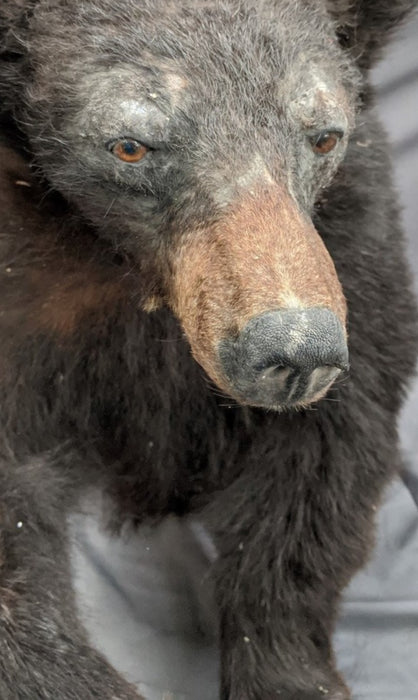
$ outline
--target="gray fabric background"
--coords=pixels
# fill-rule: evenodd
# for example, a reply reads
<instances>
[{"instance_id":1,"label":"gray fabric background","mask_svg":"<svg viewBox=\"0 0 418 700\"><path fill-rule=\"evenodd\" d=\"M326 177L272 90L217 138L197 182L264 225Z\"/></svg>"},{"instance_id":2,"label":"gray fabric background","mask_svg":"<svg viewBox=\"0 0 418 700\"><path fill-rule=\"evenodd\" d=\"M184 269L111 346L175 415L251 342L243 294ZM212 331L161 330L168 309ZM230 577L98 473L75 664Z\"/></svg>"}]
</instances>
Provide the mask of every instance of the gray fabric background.
<instances>
[{"instance_id":1,"label":"gray fabric background","mask_svg":"<svg viewBox=\"0 0 418 700\"><path fill-rule=\"evenodd\" d=\"M212 548L196 523L168 522L156 531L145 530L133 537L127 534L120 540L110 540L99 530L94 516L74 518L74 568L80 607L92 640L129 679L136 682L147 700L217 700L217 653L213 642L214 618L205 573ZM402 416L400 427L407 465L404 479L392 484L379 517L378 542L374 557L367 569L357 576L347 591L335 641L340 666L353 689L355 700L418 700L418 384L416 380ZM409 237L410 260L418 280L418 16L401 34L373 76L379 90L380 111L394 145L397 180L405 208L404 217Z\"/></svg>"}]
</instances>

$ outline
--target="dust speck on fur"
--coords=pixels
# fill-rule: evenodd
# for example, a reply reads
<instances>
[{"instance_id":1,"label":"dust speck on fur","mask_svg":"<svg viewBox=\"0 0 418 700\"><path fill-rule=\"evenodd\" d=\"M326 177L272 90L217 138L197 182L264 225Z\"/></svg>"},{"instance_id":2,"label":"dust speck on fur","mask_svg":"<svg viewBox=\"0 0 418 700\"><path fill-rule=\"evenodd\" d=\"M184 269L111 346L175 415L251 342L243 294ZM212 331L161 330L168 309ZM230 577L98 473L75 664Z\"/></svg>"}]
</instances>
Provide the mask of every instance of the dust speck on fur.
<instances>
[{"instance_id":1,"label":"dust speck on fur","mask_svg":"<svg viewBox=\"0 0 418 700\"><path fill-rule=\"evenodd\" d=\"M24 180L16 180L15 183L16 186L21 186L29 188L33 187L32 186L30 183Z\"/></svg>"}]
</instances>

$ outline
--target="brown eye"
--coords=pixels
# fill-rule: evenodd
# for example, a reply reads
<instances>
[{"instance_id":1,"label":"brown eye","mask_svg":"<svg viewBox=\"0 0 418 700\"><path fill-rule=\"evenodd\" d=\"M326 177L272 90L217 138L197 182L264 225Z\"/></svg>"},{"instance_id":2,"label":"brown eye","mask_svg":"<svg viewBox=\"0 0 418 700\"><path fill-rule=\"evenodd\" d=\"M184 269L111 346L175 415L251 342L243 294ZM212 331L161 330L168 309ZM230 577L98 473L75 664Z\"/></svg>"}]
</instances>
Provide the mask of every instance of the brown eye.
<instances>
[{"instance_id":1,"label":"brown eye","mask_svg":"<svg viewBox=\"0 0 418 700\"><path fill-rule=\"evenodd\" d=\"M126 163L137 163L145 156L148 151L147 147L133 139L121 139L112 144L110 150L115 156Z\"/></svg>"},{"instance_id":2,"label":"brown eye","mask_svg":"<svg viewBox=\"0 0 418 700\"><path fill-rule=\"evenodd\" d=\"M336 131L324 131L319 134L315 136L311 139L312 148L315 153L321 155L326 155L335 149L339 141L343 136L342 132Z\"/></svg>"}]
</instances>

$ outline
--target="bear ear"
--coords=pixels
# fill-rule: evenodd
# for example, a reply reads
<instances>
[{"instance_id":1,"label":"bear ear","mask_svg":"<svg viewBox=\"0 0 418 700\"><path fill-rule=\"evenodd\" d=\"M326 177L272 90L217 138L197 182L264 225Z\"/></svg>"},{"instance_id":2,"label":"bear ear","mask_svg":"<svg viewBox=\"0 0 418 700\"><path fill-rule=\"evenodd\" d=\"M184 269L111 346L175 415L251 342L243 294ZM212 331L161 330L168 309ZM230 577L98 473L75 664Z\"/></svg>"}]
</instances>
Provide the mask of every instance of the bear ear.
<instances>
[{"instance_id":1,"label":"bear ear","mask_svg":"<svg viewBox=\"0 0 418 700\"><path fill-rule=\"evenodd\" d=\"M342 46L350 51L361 68L368 69L379 58L381 51L398 25L403 22L412 11L418 7L418 0L327 0L329 11L337 23L337 35Z\"/></svg>"}]
</instances>

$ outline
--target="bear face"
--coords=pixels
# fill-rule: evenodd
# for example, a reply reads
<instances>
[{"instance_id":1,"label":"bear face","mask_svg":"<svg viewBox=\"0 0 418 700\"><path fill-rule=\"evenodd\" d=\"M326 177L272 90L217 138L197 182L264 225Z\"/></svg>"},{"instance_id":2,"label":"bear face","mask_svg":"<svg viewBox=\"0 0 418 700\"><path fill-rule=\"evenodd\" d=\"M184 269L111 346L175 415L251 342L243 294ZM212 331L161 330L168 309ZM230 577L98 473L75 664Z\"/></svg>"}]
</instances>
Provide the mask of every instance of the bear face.
<instances>
[{"instance_id":1,"label":"bear face","mask_svg":"<svg viewBox=\"0 0 418 700\"><path fill-rule=\"evenodd\" d=\"M17 114L27 133L36 163L53 187L64 195L94 227L97 235L111 241L140 271L137 284L142 308L150 311L166 303L179 318L197 360L221 389L241 402L280 409L307 404L321 397L348 364L345 328L346 304L333 264L310 219L316 197L331 180L344 156L354 123L361 75L337 42L334 23L320 2L315 8L284 2L278 8L267 2L259 9L242 5L230 21L236 3L185 2L179 11L172 3L160 3L157 9L138 2L116 10L113 3L56 3L38 4L31 19L29 77ZM207 37L196 56L194 36ZM79 28L74 38L71 26Z\"/></svg>"},{"instance_id":2,"label":"bear face","mask_svg":"<svg viewBox=\"0 0 418 700\"><path fill-rule=\"evenodd\" d=\"M92 305L123 297L119 281L106 282L107 270L99 269L92 241L102 240L136 274L133 293L140 309L150 312L166 304L174 312L184 330L194 356L219 388L240 403L280 410L307 405L320 398L348 366L345 298L330 256L312 222L316 202L339 173L346 154L352 147L357 114L367 91L365 73L391 29L412 8L413 0L382 7L371 2L359 9L346 2L246 2L127 3L121 10L111 2L68 3L31 1L3 5L0 16L0 30L3 35L1 91L3 109L23 131L32 162L52 189L65 197L79 226L92 227L81 244L93 261L87 274L98 282L88 287ZM68 320L62 322L54 312L46 325L71 327L85 312L72 282L67 285ZM41 308L51 308L50 295ZM195 36L202 37L197 53Z\"/></svg>"}]
</instances>

